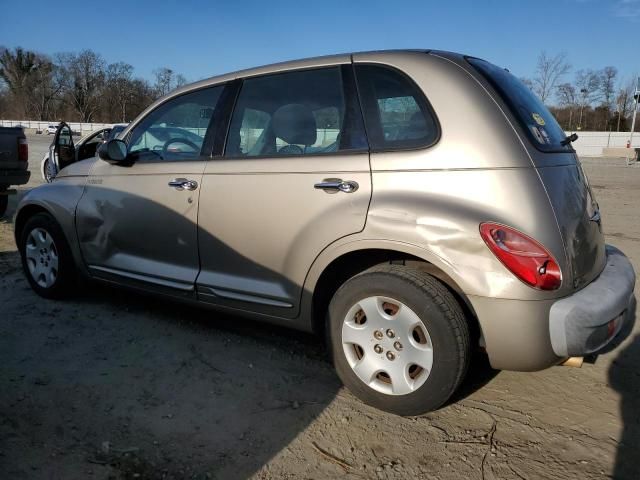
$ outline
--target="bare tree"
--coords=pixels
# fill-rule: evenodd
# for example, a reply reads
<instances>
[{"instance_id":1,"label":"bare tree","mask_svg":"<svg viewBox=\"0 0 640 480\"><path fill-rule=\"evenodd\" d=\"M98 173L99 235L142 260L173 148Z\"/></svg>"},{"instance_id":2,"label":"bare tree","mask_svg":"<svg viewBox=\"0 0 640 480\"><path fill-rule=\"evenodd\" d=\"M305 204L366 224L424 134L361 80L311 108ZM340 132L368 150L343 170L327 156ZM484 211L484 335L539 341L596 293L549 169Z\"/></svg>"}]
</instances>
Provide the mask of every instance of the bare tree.
<instances>
[{"instance_id":1,"label":"bare tree","mask_svg":"<svg viewBox=\"0 0 640 480\"><path fill-rule=\"evenodd\" d=\"M615 98L616 89L615 88L615 83L618 71L615 67L609 66L603 68L600 74L600 87L602 102L602 106L605 108L606 116L603 128L606 129L609 122L610 114Z\"/></svg>"},{"instance_id":2,"label":"bare tree","mask_svg":"<svg viewBox=\"0 0 640 480\"><path fill-rule=\"evenodd\" d=\"M579 104L579 99L575 87L569 83L564 83L559 85L558 85L556 94L559 101L560 106L567 110L568 110L569 116L568 121L565 128L572 131L574 124L574 116L576 108Z\"/></svg>"},{"instance_id":3,"label":"bare tree","mask_svg":"<svg viewBox=\"0 0 640 480\"><path fill-rule=\"evenodd\" d=\"M554 56L549 56L544 50L538 58L534 77L532 81L533 85L533 91L539 96L543 103L547 103L551 96L555 91L558 83L564 75L566 75L571 69L564 52L558 54Z\"/></svg>"},{"instance_id":4,"label":"bare tree","mask_svg":"<svg viewBox=\"0 0 640 480\"><path fill-rule=\"evenodd\" d=\"M106 75L106 86L108 93L107 100L116 104L119 110L118 115L121 121L124 122L127 120L127 106L131 103L134 89L133 80L133 66L123 62L118 62L108 65Z\"/></svg>"},{"instance_id":5,"label":"bare tree","mask_svg":"<svg viewBox=\"0 0 640 480\"><path fill-rule=\"evenodd\" d=\"M28 90L28 82L31 75L40 67L39 60L35 52L28 51L18 47L12 51L0 46L0 77L6 84L14 100L15 113L20 118L24 118L27 113L27 99L30 92Z\"/></svg>"},{"instance_id":6,"label":"bare tree","mask_svg":"<svg viewBox=\"0 0 640 480\"><path fill-rule=\"evenodd\" d=\"M621 84L618 89L615 103L617 111L617 131L620 131L622 122L623 131L628 129L627 122L627 117L633 112L634 102L634 94L636 87L635 79L638 77L635 76L631 79Z\"/></svg>"},{"instance_id":7,"label":"bare tree","mask_svg":"<svg viewBox=\"0 0 640 480\"><path fill-rule=\"evenodd\" d=\"M90 50L85 50L77 54L63 54L59 57L61 65L64 70L66 79L65 90L69 97L74 108L78 113L82 122L91 122L93 119L100 102L100 98L105 82L105 62L101 56Z\"/></svg>"},{"instance_id":8,"label":"bare tree","mask_svg":"<svg viewBox=\"0 0 640 480\"><path fill-rule=\"evenodd\" d=\"M163 96L175 89L187 83L187 82L184 76L180 74L176 74L172 69L166 67L162 67L153 71L156 80L154 86L158 97Z\"/></svg>"},{"instance_id":9,"label":"bare tree","mask_svg":"<svg viewBox=\"0 0 640 480\"><path fill-rule=\"evenodd\" d=\"M28 84L30 93L27 100L28 111L31 117L41 120L46 120L53 117L53 104L59 96L63 86L62 78L59 71L59 67L52 62L48 57L42 55L38 55L39 61L39 67L33 72L28 80Z\"/></svg>"},{"instance_id":10,"label":"bare tree","mask_svg":"<svg viewBox=\"0 0 640 480\"><path fill-rule=\"evenodd\" d=\"M598 71L588 69L586 70L579 70L576 74L575 84L580 101L580 116L578 126L580 130L583 125L588 126L590 122L583 122L583 111L586 107L590 107L594 102L600 98L601 94L600 86L601 82L601 77Z\"/></svg>"}]
</instances>

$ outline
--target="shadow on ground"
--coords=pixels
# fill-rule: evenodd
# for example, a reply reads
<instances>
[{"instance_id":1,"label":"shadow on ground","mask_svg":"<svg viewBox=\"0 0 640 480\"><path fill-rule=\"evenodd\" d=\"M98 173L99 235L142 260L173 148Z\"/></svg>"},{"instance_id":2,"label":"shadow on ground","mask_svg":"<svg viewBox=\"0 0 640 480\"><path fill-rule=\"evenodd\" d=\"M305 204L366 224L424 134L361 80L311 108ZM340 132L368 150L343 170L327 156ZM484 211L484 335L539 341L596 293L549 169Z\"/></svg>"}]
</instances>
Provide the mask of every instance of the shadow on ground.
<instances>
[{"instance_id":1,"label":"shadow on ground","mask_svg":"<svg viewBox=\"0 0 640 480\"><path fill-rule=\"evenodd\" d=\"M620 406L623 423L623 429L616 454L616 458L613 477L617 480L635 480L640 478L640 465L638 458L640 439L640 373L637 368L640 363L640 334L637 334L631 342L627 344L612 363L609 372L609 380L612 387L620 394L621 400Z\"/></svg>"},{"instance_id":2,"label":"shadow on ground","mask_svg":"<svg viewBox=\"0 0 640 480\"><path fill-rule=\"evenodd\" d=\"M46 301L35 296L20 273L18 253L12 252L0 255L2 272L1 295L3 314L0 323L0 470L3 478L79 478L95 474L99 478L173 478L247 478L292 441L331 402L340 386L317 338L293 332L99 285L90 287L79 300L68 302ZM42 469L42 457L48 458L47 467Z\"/></svg>"}]
</instances>

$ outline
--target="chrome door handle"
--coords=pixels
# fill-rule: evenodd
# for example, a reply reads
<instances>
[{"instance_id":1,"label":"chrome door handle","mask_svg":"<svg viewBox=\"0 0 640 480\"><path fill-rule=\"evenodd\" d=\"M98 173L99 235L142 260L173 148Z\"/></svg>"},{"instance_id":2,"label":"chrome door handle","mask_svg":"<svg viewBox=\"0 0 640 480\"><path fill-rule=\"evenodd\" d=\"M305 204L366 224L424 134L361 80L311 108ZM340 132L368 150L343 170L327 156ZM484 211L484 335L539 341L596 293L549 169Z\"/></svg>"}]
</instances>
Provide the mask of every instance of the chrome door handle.
<instances>
[{"instance_id":1,"label":"chrome door handle","mask_svg":"<svg viewBox=\"0 0 640 480\"><path fill-rule=\"evenodd\" d=\"M314 188L323 190L328 193L336 193L341 192L348 193L352 193L358 190L359 186L357 182L349 180L350 181L344 181L340 179L332 179L325 179L321 182L314 184Z\"/></svg>"},{"instance_id":2,"label":"chrome door handle","mask_svg":"<svg viewBox=\"0 0 640 480\"><path fill-rule=\"evenodd\" d=\"M198 182L184 178L177 178L168 182L169 186L174 188L177 190L195 190L198 186Z\"/></svg>"}]
</instances>

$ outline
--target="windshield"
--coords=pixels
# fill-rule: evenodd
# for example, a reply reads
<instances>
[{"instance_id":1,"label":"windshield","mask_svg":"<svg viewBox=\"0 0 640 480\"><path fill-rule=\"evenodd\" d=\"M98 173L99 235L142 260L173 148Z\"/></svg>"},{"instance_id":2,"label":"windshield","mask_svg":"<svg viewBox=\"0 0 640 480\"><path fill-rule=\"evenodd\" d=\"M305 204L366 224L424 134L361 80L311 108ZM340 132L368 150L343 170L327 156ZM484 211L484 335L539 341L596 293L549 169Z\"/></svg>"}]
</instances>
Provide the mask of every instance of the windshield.
<instances>
[{"instance_id":1,"label":"windshield","mask_svg":"<svg viewBox=\"0 0 640 480\"><path fill-rule=\"evenodd\" d=\"M553 116L536 95L517 78L506 70L480 59L474 58L467 58L469 63L488 80L518 120L532 142L538 149L547 152L561 152L574 151L570 145L562 145L566 135Z\"/></svg>"}]
</instances>

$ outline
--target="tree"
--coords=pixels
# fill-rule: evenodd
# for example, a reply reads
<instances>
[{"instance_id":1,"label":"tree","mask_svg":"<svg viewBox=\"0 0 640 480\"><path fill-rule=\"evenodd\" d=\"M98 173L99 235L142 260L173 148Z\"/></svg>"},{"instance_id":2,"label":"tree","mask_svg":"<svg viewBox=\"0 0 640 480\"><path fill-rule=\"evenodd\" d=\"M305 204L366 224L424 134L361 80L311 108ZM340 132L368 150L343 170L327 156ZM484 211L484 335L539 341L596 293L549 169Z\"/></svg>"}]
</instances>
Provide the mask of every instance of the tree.
<instances>
[{"instance_id":1,"label":"tree","mask_svg":"<svg viewBox=\"0 0 640 480\"><path fill-rule=\"evenodd\" d=\"M600 75L600 86L602 102L602 105L605 109L606 119L603 126L606 129L610 117L610 113L614 103L616 90L615 89L615 82L618 71L615 67L609 66L603 68Z\"/></svg>"},{"instance_id":2,"label":"tree","mask_svg":"<svg viewBox=\"0 0 640 480\"><path fill-rule=\"evenodd\" d=\"M574 121L574 112L579 103L576 88L569 83L564 83L557 86L557 95L556 93L560 106L567 110L569 114L568 122L564 127L568 130L572 130Z\"/></svg>"},{"instance_id":3,"label":"tree","mask_svg":"<svg viewBox=\"0 0 640 480\"><path fill-rule=\"evenodd\" d=\"M586 70L579 70L576 74L575 86L578 91L580 102L580 117L578 127L581 129L583 125L588 126L589 122L583 122L583 111L586 107L590 107L600 96L600 89L601 77L598 71L588 69Z\"/></svg>"},{"instance_id":4,"label":"tree","mask_svg":"<svg viewBox=\"0 0 640 480\"><path fill-rule=\"evenodd\" d=\"M100 96L104 87L105 79L105 62L101 56L90 50L85 50L77 54L63 54L59 56L61 66L64 70L66 80L65 85L65 92L69 96L71 103L80 116L81 122L90 122L92 121L100 103Z\"/></svg>"},{"instance_id":5,"label":"tree","mask_svg":"<svg viewBox=\"0 0 640 480\"><path fill-rule=\"evenodd\" d=\"M172 69L166 67L162 67L153 71L156 81L154 87L158 97L163 96L175 89L187 83L187 82L184 76L180 74L176 74Z\"/></svg>"},{"instance_id":6,"label":"tree","mask_svg":"<svg viewBox=\"0 0 640 480\"><path fill-rule=\"evenodd\" d=\"M544 50L538 57L534 78L532 79L533 91L539 96L543 103L547 103L551 96L555 91L557 85L561 78L569 72L571 67L566 58L566 54L563 52L551 57Z\"/></svg>"},{"instance_id":7,"label":"tree","mask_svg":"<svg viewBox=\"0 0 640 480\"><path fill-rule=\"evenodd\" d=\"M53 112L53 103L58 97L63 87L62 78L59 71L59 67L52 62L48 57L39 55L39 66L30 76L27 83L29 88L30 94L26 102L28 111L31 118L36 118L39 120L46 120L54 117Z\"/></svg>"},{"instance_id":8,"label":"tree","mask_svg":"<svg viewBox=\"0 0 640 480\"><path fill-rule=\"evenodd\" d=\"M634 96L636 85L635 80L638 76L634 76L632 79L624 83L619 86L615 102L617 111L616 127L617 131L621 130L626 131L630 128L627 122L628 117L632 114L634 105L635 105Z\"/></svg>"},{"instance_id":9,"label":"tree","mask_svg":"<svg viewBox=\"0 0 640 480\"><path fill-rule=\"evenodd\" d=\"M118 108L118 116L121 122L127 121L127 106L131 103L134 88L133 81L133 66L123 62L118 62L108 65L106 75L106 85L107 95L105 95L109 103L115 104Z\"/></svg>"},{"instance_id":10,"label":"tree","mask_svg":"<svg viewBox=\"0 0 640 480\"><path fill-rule=\"evenodd\" d=\"M40 66L38 57L34 52L28 51L18 47L12 51L0 46L0 77L6 84L14 100L15 114L21 119L25 117L27 113L28 81L30 77Z\"/></svg>"}]
</instances>

